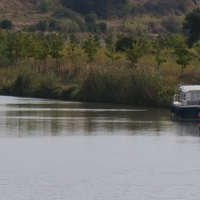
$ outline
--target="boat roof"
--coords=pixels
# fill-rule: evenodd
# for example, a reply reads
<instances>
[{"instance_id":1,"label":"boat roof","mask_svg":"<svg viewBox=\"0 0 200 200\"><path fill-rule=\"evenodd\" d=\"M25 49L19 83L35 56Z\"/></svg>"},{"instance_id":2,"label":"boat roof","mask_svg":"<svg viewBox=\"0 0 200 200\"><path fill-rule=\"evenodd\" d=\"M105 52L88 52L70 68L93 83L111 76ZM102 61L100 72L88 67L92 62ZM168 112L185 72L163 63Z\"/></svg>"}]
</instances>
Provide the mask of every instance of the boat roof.
<instances>
[{"instance_id":1,"label":"boat roof","mask_svg":"<svg viewBox=\"0 0 200 200\"><path fill-rule=\"evenodd\" d=\"M195 91L200 91L200 85L182 85L179 87L180 91L184 92Z\"/></svg>"}]
</instances>

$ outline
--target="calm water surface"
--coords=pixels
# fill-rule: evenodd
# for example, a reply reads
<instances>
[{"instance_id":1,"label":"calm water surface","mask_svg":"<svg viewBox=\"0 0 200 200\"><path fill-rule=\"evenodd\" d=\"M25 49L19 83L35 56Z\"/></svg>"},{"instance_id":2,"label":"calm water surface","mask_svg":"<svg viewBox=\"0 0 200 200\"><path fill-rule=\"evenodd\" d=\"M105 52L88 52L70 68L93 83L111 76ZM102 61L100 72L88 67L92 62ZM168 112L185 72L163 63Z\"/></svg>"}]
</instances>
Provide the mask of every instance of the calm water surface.
<instances>
[{"instance_id":1,"label":"calm water surface","mask_svg":"<svg viewBox=\"0 0 200 200\"><path fill-rule=\"evenodd\" d=\"M8 97L0 96L0 200L169 200L198 200L200 195L200 143L198 123L194 122L183 123L170 121L169 110L160 109L138 108L126 106L55 101L25 98Z\"/></svg>"}]
</instances>

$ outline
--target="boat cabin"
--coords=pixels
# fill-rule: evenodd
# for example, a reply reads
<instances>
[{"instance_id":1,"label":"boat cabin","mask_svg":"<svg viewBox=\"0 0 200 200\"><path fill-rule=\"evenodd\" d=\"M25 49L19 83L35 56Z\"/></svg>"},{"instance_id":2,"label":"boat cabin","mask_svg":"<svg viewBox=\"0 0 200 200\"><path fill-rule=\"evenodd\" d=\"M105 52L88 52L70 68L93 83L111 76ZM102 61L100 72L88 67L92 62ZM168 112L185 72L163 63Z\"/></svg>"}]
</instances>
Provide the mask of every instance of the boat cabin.
<instances>
[{"instance_id":1,"label":"boat cabin","mask_svg":"<svg viewBox=\"0 0 200 200\"><path fill-rule=\"evenodd\" d=\"M181 106L200 105L200 85L183 85L179 87L179 94L175 94L174 97L173 103L174 102L176 104L181 104Z\"/></svg>"}]
</instances>

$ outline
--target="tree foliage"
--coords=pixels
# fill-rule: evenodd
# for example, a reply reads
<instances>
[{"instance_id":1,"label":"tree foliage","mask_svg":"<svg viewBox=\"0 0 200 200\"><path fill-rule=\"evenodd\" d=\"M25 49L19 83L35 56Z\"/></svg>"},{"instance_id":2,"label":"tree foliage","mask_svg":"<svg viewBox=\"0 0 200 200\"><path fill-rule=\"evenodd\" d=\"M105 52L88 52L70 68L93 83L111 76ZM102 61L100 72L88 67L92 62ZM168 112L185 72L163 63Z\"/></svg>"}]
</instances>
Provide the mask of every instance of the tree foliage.
<instances>
[{"instance_id":1,"label":"tree foliage","mask_svg":"<svg viewBox=\"0 0 200 200\"><path fill-rule=\"evenodd\" d=\"M105 40L106 45L107 49L107 52L105 54L110 60L111 58L111 63L113 67L114 61L115 61L119 59L120 57L121 56L117 55L116 48L115 49L116 41L115 42L114 37L111 33Z\"/></svg>"},{"instance_id":2,"label":"tree foliage","mask_svg":"<svg viewBox=\"0 0 200 200\"><path fill-rule=\"evenodd\" d=\"M75 68L76 63L76 59L80 56L81 56L81 54L77 52L78 48L79 48L80 42L74 33L73 32L70 36L70 40L69 45L68 43L66 50L67 48L67 55L71 61L71 63L72 67L70 71L72 72L72 68L75 69L76 67Z\"/></svg>"},{"instance_id":3,"label":"tree foliage","mask_svg":"<svg viewBox=\"0 0 200 200\"><path fill-rule=\"evenodd\" d=\"M178 57L176 61L177 64L180 65L181 65L181 74L183 74L183 70L188 66L190 61L192 58L191 54L189 50L185 41L185 38L181 35L177 35L175 44L174 45L174 54Z\"/></svg>"},{"instance_id":4,"label":"tree foliage","mask_svg":"<svg viewBox=\"0 0 200 200\"><path fill-rule=\"evenodd\" d=\"M53 5L52 0L40 0L39 4L39 8L40 12L45 13L49 11L52 7Z\"/></svg>"},{"instance_id":5,"label":"tree foliage","mask_svg":"<svg viewBox=\"0 0 200 200\"><path fill-rule=\"evenodd\" d=\"M1 28L4 29L12 29L13 25L12 21L5 19L3 20L2 20L1 24Z\"/></svg>"},{"instance_id":6,"label":"tree foliage","mask_svg":"<svg viewBox=\"0 0 200 200\"><path fill-rule=\"evenodd\" d=\"M183 28L189 31L189 35L188 42L190 46L191 46L200 39L200 8L197 8L195 9L191 12L186 15L183 25Z\"/></svg>"},{"instance_id":7,"label":"tree foliage","mask_svg":"<svg viewBox=\"0 0 200 200\"><path fill-rule=\"evenodd\" d=\"M111 14L114 14L116 10L120 10L120 5L125 5L129 2L126 0L100 0L102 1L96 0L86 0L82 1L78 0L61 0L61 4L65 6L66 7L71 8L71 9L84 15L86 15L92 12L94 12L96 13L98 17L104 18L108 18Z\"/></svg>"},{"instance_id":8,"label":"tree foliage","mask_svg":"<svg viewBox=\"0 0 200 200\"><path fill-rule=\"evenodd\" d=\"M87 39L83 42L82 48L83 48L85 53L87 54L88 58L88 62L91 64L93 61L97 52L100 47L100 45L99 38L95 36L93 36L90 34L89 34Z\"/></svg>"},{"instance_id":9,"label":"tree foliage","mask_svg":"<svg viewBox=\"0 0 200 200\"><path fill-rule=\"evenodd\" d=\"M161 56L161 52L163 48L163 40L162 36L159 35L156 40L155 40L153 44L153 48L155 52L155 59L157 63L157 69L159 70L162 63L166 62L168 61Z\"/></svg>"}]
</instances>

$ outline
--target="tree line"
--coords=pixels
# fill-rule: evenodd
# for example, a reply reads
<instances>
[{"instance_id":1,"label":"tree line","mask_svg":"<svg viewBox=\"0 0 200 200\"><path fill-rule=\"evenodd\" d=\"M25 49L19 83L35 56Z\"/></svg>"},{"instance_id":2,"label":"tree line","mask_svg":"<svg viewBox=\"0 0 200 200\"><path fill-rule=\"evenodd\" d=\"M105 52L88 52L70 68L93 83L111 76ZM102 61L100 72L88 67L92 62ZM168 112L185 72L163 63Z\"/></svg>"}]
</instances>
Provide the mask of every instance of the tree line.
<instances>
[{"instance_id":1,"label":"tree line","mask_svg":"<svg viewBox=\"0 0 200 200\"><path fill-rule=\"evenodd\" d=\"M121 9L128 4L128 0L108 0L110 1L104 0L100 0L102 1L96 0L86 0L82 1L78 0L62 0L60 1L63 6L70 8L76 12L86 15L93 12L96 13L97 16L101 18L107 18L111 15L115 14L117 11Z\"/></svg>"},{"instance_id":2,"label":"tree line","mask_svg":"<svg viewBox=\"0 0 200 200\"><path fill-rule=\"evenodd\" d=\"M87 56L87 61L91 66L95 58L96 54L101 47L105 47L105 55L110 61L110 65L113 66L116 60L120 59L120 57L125 57L131 67L135 67L140 59L144 56L150 54L154 56L158 71L163 62L167 62L162 52L164 51L168 51L176 56L176 63L181 66L181 74L193 58L200 58L200 8L198 8L186 15L183 25L184 29L188 31L185 37L183 34L169 34L165 36L160 35L155 38L152 38L147 35L138 38L134 38L133 36L124 34L116 35L108 34L100 43L100 39L98 35L93 35L89 33L87 37L81 39L74 33L72 33L68 36L57 33L45 33L41 32L35 33L13 32L6 30L0 29L0 66L17 66L19 62L24 61L31 62L36 69L39 65L36 63L39 61L43 62L43 68L46 69L48 64L46 62L49 57L55 60L55 70L59 71L60 66L59 61L63 56L67 56L70 61L71 63L71 71L76 71L77 61L81 55L80 52L80 48ZM65 48L67 52L67 55L62 54Z\"/></svg>"},{"instance_id":3,"label":"tree line","mask_svg":"<svg viewBox=\"0 0 200 200\"><path fill-rule=\"evenodd\" d=\"M135 68L139 60L144 56L149 54L153 55L157 66L158 71L164 62L167 62L162 52L164 51L168 51L176 56L176 63L181 66L182 73L192 59L200 56L200 42L198 39L193 45L195 52L188 47L186 37L180 34L163 36L159 36L155 39L145 36L136 39L131 36L121 35L115 36L111 34L106 37L103 41L96 35L89 34L85 39L80 40L75 33L70 34L69 37L56 33L51 33L47 34L41 33L33 33L11 32L0 29L0 66L12 66L16 67L23 62L29 62L35 69L40 70L38 61L42 62L44 71L47 67L47 59L51 58L55 60L54 69L59 71L60 63L60 59L65 56L71 61L71 71L76 71L77 63L81 56L80 52L81 50L87 55L87 63L92 66L98 51L101 47L105 48L105 55L110 61L110 66L114 66L117 60L121 57L125 57L129 67ZM64 48L67 51L66 56L63 52Z\"/></svg>"}]
</instances>

